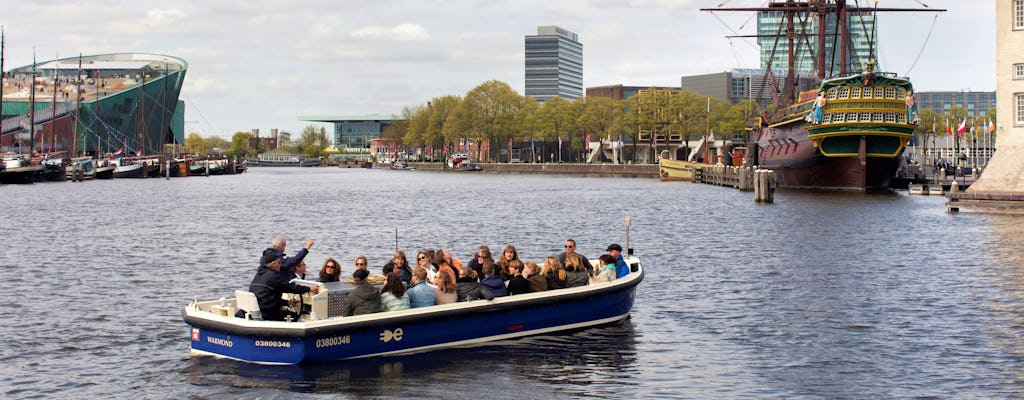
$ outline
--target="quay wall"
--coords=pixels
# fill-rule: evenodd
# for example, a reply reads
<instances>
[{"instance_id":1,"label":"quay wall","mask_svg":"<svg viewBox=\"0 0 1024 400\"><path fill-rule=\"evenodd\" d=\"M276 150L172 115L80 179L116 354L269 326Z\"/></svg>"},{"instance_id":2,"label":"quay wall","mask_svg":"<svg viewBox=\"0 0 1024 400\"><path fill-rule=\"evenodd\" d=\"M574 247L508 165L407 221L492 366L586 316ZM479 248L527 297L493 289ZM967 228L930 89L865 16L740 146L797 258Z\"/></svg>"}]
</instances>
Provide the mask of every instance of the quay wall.
<instances>
[{"instance_id":1,"label":"quay wall","mask_svg":"<svg viewBox=\"0 0 1024 400\"><path fill-rule=\"evenodd\" d=\"M483 168L483 172L533 173L565 174L623 175L648 178L658 178L658 165L652 164L588 164L566 163L477 163ZM440 163L409 163L409 167L414 167L420 170L442 170L444 166Z\"/></svg>"}]
</instances>

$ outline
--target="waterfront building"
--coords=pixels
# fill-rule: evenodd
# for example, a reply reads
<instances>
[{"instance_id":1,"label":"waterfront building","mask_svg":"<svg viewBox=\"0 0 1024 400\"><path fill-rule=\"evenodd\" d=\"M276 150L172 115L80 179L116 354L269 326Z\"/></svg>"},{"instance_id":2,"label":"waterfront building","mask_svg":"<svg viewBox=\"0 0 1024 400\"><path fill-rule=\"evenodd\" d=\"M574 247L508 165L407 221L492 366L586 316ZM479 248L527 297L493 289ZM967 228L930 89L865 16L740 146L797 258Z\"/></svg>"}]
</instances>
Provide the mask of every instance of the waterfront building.
<instances>
[{"instance_id":1,"label":"waterfront building","mask_svg":"<svg viewBox=\"0 0 1024 400\"><path fill-rule=\"evenodd\" d=\"M611 85L592 87L586 88L586 97L604 97L616 100L621 100L629 98L636 95L640 90L655 89L680 89L677 87L653 86L626 86L619 84L615 85Z\"/></svg>"},{"instance_id":2,"label":"waterfront building","mask_svg":"<svg viewBox=\"0 0 1024 400\"><path fill-rule=\"evenodd\" d=\"M730 71L700 75L684 76L680 78L680 88L684 90L691 90L702 96L706 96L721 100L728 100L734 104L743 100L753 100L764 107L773 103L784 83L785 75L768 74L762 69L734 69ZM802 90L815 86L815 78L810 72L798 74L798 87Z\"/></svg>"},{"instance_id":3,"label":"waterfront building","mask_svg":"<svg viewBox=\"0 0 1024 400\"><path fill-rule=\"evenodd\" d=\"M1005 203L1011 201L1016 203L1015 209L1019 212L1024 210L1024 163L1024 0L996 0L996 85L999 89L996 93L997 119L995 125L997 149L980 178L965 193L976 198L997 196ZM1007 211L1005 205L1002 211Z\"/></svg>"},{"instance_id":4,"label":"waterfront building","mask_svg":"<svg viewBox=\"0 0 1024 400\"><path fill-rule=\"evenodd\" d=\"M757 29L761 68L779 72L787 71L789 47L786 37L786 21L784 11L759 11L757 17ZM850 70L845 73L860 71L870 57L870 43L877 43L877 31L872 29L875 18L873 13L847 11L846 29L849 33L851 45L845 50ZM820 17L824 16L825 32L837 32L837 21L835 13L825 13L820 15L816 13L797 12L794 20L805 28L804 40L798 40L794 51L796 59L795 64L797 71L811 72L815 71L815 54L818 47L817 41ZM844 73L840 68L840 55L833 56L835 51L833 39L824 42L825 52L824 58L831 66L823 70L832 72L831 76ZM784 2L770 3L769 7L788 7Z\"/></svg>"},{"instance_id":5,"label":"waterfront building","mask_svg":"<svg viewBox=\"0 0 1024 400\"><path fill-rule=\"evenodd\" d=\"M179 97L188 65L183 59L167 55L138 53L118 53L57 59L20 67L5 72L3 80L0 134L0 150L27 153L31 151L65 151L75 155L98 155L118 151L142 155L163 153L165 144L184 144L184 106Z\"/></svg>"},{"instance_id":6,"label":"waterfront building","mask_svg":"<svg viewBox=\"0 0 1024 400\"><path fill-rule=\"evenodd\" d=\"M927 92L915 92L915 98L919 110L928 109L940 115L947 113L951 107L958 106L965 108L968 116L983 116L987 114L988 110L996 107L996 91L983 92L965 91L929 91Z\"/></svg>"},{"instance_id":7,"label":"waterfront building","mask_svg":"<svg viewBox=\"0 0 1024 400\"><path fill-rule=\"evenodd\" d=\"M369 152L373 140L381 137L384 130L394 122L404 120L402 117L393 114L389 115L374 114L370 115L344 116L327 115L299 116L298 120L305 121L329 123L333 125L333 133L331 137L332 147L340 149L364 149Z\"/></svg>"},{"instance_id":8,"label":"waterfront building","mask_svg":"<svg viewBox=\"0 0 1024 400\"><path fill-rule=\"evenodd\" d=\"M538 26L536 35L525 36L525 95L533 98L539 102L544 102L556 96L569 100L573 100L583 95L583 48L577 34L556 26Z\"/></svg>"}]
</instances>

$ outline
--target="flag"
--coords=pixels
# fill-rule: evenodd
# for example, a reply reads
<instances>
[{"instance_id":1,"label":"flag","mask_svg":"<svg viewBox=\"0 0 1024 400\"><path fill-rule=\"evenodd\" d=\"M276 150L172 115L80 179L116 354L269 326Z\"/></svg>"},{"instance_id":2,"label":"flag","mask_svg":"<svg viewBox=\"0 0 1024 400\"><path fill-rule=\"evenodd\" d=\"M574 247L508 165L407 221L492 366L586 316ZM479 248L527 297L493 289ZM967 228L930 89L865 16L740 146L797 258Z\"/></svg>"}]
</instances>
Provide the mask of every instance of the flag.
<instances>
[{"instance_id":1,"label":"flag","mask_svg":"<svg viewBox=\"0 0 1024 400\"><path fill-rule=\"evenodd\" d=\"M946 121L946 127L945 134L948 135L952 135L953 131L948 119Z\"/></svg>"},{"instance_id":2,"label":"flag","mask_svg":"<svg viewBox=\"0 0 1024 400\"><path fill-rule=\"evenodd\" d=\"M991 133L995 131L995 126L992 120L990 119L989 118L989 123L987 129L989 133Z\"/></svg>"},{"instance_id":3,"label":"flag","mask_svg":"<svg viewBox=\"0 0 1024 400\"><path fill-rule=\"evenodd\" d=\"M141 147L140 149L139 149L133 154L137 157L141 155L142 151Z\"/></svg>"},{"instance_id":4,"label":"flag","mask_svg":"<svg viewBox=\"0 0 1024 400\"><path fill-rule=\"evenodd\" d=\"M590 152L590 135L585 135L584 138L585 151L588 152Z\"/></svg>"},{"instance_id":5,"label":"flag","mask_svg":"<svg viewBox=\"0 0 1024 400\"><path fill-rule=\"evenodd\" d=\"M967 129L966 124L966 116L962 121L957 129L957 131L958 137L962 135L966 132Z\"/></svg>"},{"instance_id":6,"label":"flag","mask_svg":"<svg viewBox=\"0 0 1024 400\"><path fill-rule=\"evenodd\" d=\"M933 125L932 132L934 135L937 131L937 127L936 122L933 118Z\"/></svg>"},{"instance_id":7,"label":"flag","mask_svg":"<svg viewBox=\"0 0 1024 400\"><path fill-rule=\"evenodd\" d=\"M123 147L121 148L120 148L111 154L115 155L119 155L123 153L121 152L124 152L125 148Z\"/></svg>"}]
</instances>

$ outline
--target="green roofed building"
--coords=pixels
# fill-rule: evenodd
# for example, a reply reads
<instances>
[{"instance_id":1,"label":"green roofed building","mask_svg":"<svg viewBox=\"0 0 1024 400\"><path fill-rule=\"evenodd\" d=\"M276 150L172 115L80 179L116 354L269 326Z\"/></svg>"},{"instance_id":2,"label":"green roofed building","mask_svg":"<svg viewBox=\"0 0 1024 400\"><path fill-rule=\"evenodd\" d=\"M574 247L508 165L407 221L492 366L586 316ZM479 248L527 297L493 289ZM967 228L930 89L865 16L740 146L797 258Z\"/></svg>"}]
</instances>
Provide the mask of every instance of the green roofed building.
<instances>
[{"instance_id":1,"label":"green roofed building","mask_svg":"<svg viewBox=\"0 0 1024 400\"><path fill-rule=\"evenodd\" d=\"M350 148L367 149L371 147L371 141L381 137L384 130L395 121L401 121L405 119L397 115L370 114L370 115L343 116L329 115L298 116L298 120L305 121L329 123L333 124L334 128L332 139L332 146L336 148Z\"/></svg>"},{"instance_id":2,"label":"green roofed building","mask_svg":"<svg viewBox=\"0 0 1024 400\"><path fill-rule=\"evenodd\" d=\"M139 53L119 53L66 58L42 62L5 71L0 114L0 151L73 151L74 155L113 153L119 150L132 154L162 154L165 144L180 144L184 142L184 106L179 97L188 65L183 59L166 55Z\"/></svg>"}]
</instances>

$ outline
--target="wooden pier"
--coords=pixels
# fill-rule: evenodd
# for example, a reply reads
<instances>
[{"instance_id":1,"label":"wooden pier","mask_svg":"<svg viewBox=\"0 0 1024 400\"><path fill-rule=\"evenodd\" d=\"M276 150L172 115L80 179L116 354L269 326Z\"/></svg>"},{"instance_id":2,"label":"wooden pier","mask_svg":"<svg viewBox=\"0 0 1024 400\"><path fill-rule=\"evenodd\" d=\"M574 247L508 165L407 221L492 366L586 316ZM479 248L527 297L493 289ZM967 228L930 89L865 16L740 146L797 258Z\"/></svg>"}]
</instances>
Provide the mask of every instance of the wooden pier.
<instances>
[{"instance_id":1,"label":"wooden pier","mask_svg":"<svg viewBox=\"0 0 1024 400\"><path fill-rule=\"evenodd\" d=\"M755 191L755 202L764 202L769 203L773 202L773 194L777 184L773 171L765 169L755 169L747 167L736 166L716 165L694 164L693 171L693 182L722 186L733 187L743 191Z\"/></svg>"}]
</instances>

